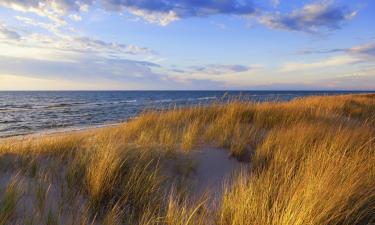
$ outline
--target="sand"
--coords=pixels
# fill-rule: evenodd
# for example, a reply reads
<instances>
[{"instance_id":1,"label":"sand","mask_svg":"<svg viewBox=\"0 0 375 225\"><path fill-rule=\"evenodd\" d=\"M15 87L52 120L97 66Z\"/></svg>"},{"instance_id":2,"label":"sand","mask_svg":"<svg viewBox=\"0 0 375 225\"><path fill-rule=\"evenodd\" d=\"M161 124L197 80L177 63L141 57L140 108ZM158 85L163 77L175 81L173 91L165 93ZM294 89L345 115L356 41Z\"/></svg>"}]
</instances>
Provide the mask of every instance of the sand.
<instances>
[{"instance_id":1,"label":"sand","mask_svg":"<svg viewBox=\"0 0 375 225\"><path fill-rule=\"evenodd\" d=\"M246 169L248 164L242 163L231 157L230 157L227 150L209 147L196 150L191 151L189 154L196 164L195 170L191 176L191 181L193 185L191 191L193 194L193 196L199 197L205 192L209 192L211 196L218 198L222 195L224 183L231 183L236 174L242 169Z\"/></svg>"}]
</instances>

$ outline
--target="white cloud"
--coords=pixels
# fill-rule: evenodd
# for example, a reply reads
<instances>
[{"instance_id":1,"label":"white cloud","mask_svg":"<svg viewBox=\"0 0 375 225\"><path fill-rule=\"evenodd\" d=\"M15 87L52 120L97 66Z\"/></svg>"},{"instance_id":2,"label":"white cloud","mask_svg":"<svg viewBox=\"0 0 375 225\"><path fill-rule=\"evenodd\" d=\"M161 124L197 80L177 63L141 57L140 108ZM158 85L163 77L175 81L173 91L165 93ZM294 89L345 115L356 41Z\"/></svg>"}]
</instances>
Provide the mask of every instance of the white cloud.
<instances>
[{"instance_id":1,"label":"white cloud","mask_svg":"<svg viewBox=\"0 0 375 225\"><path fill-rule=\"evenodd\" d=\"M50 60L70 61L79 60L79 57L83 55L96 55L107 58L116 58L123 59L153 57L157 54L151 49L131 44L128 45L116 42L112 42L81 36L62 34L58 32L50 34L34 33L25 32L23 33L18 33L0 25L0 38L6 39L8 41L0 43L0 55L29 58L36 58ZM18 17L19 20L54 31L54 26L46 23L38 23L23 17Z\"/></svg>"},{"instance_id":2,"label":"white cloud","mask_svg":"<svg viewBox=\"0 0 375 225\"><path fill-rule=\"evenodd\" d=\"M69 15L69 17L70 18L74 21L81 21L82 19L82 17L80 15L76 14L73 14Z\"/></svg>"},{"instance_id":3,"label":"white cloud","mask_svg":"<svg viewBox=\"0 0 375 225\"><path fill-rule=\"evenodd\" d=\"M280 4L280 0L270 0L272 6L274 7L278 7Z\"/></svg>"},{"instance_id":4,"label":"white cloud","mask_svg":"<svg viewBox=\"0 0 375 225\"><path fill-rule=\"evenodd\" d=\"M28 26L33 26L42 28L52 33L56 33L55 34L59 33L60 29L58 28L60 27L59 25L55 23L51 23L41 22L37 20L29 18L30 17L19 16L15 16L16 19L21 22Z\"/></svg>"},{"instance_id":5,"label":"white cloud","mask_svg":"<svg viewBox=\"0 0 375 225\"><path fill-rule=\"evenodd\" d=\"M43 17L47 17L55 23L60 26L66 25L66 20L65 22L64 16L71 15L75 19L79 18L76 13L87 9L88 5L92 4L94 0L0 0L0 6L6 7L17 11L26 12L31 12Z\"/></svg>"},{"instance_id":6,"label":"white cloud","mask_svg":"<svg viewBox=\"0 0 375 225\"><path fill-rule=\"evenodd\" d=\"M164 12L149 12L144 10L138 9L134 9L130 8L128 11L132 14L136 16L141 17L147 21L148 22L154 24L158 24L162 26L165 26L172 22L180 19L174 11Z\"/></svg>"},{"instance_id":7,"label":"white cloud","mask_svg":"<svg viewBox=\"0 0 375 225\"><path fill-rule=\"evenodd\" d=\"M308 63L298 62L293 62L287 63L282 66L280 70L282 72L302 71L309 70L318 69L330 67L339 66L350 64L358 63L362 61L360 58L355 57L348 55L342 55L338 56L335 56L330 58L315 62Z\"/></svg>"}]
</instances>

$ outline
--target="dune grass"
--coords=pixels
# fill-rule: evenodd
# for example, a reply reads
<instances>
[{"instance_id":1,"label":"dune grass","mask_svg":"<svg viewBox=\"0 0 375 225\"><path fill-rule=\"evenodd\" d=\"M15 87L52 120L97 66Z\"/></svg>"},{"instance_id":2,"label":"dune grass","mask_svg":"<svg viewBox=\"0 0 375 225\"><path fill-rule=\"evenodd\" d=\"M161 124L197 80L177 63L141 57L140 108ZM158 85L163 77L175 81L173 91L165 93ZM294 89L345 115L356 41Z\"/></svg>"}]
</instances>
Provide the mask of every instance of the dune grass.
<instances>
[{"instance_id":1,"label":"dune grass","mask_svg":"<svg viewBox=\"0 0 375 225\"><path fill-rule=\"evenodd\" d=\"M253 158L254 170L250 177L241 176L231 189L228 189L224 195L220 217L220 224L369 224L375 220L375 163L375 143L373 129L345 127L317 123L319 124L300 124L287 128L281 128L273 129L265 140L257 150Z\"/></svg>"},{"instance_id":2,"label":"dune grass","mask_svg":"<svg viewBox=\"0 0 375 225\"><path fill-rule=\"evenodd\" d=\"M370 224L375 220L375 94L311 97L285 102L252 103L238 101L179 109L156 111L147 111L135 119L117 126L87 131L19 139L8 139L0 141L0 224L202 224L220 224L225 225L258 224ZM234 184L227 184L223 195L212 205L209 193L198 200L191 200L184 190L189 188L189 183L183 178L189 176L192 164L184 153L206 146L214 146L226 149L231 156L251 165L249 171L240 171Z\"/></svg>"}]
</instances>

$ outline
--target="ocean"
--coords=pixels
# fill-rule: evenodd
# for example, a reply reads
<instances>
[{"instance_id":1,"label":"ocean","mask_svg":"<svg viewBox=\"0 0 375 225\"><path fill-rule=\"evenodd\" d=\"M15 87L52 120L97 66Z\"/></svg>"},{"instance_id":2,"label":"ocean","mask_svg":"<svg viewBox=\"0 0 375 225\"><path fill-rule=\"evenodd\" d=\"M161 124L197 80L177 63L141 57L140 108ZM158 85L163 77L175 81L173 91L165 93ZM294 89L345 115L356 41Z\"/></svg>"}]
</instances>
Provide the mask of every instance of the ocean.
<instances>
[{"instance_id":1,"label":"ocean","mask_svg":"<svg viewBox=\"0 0 375 225\"><path fill-rule=\"evenodd\" d=\"M297 97L301 97L315 95L332 95L354 93L362 93L353 91L2 91L0 94L0 137L5 137L43 132L49 132L82 129L90 127L98 127L125 121L136 116L145 110L150 109L160 109L198 105L206 105L215 102L220 102L227 101L234 98L244 101L288 101Z\"/></svg>"}]
</instances>

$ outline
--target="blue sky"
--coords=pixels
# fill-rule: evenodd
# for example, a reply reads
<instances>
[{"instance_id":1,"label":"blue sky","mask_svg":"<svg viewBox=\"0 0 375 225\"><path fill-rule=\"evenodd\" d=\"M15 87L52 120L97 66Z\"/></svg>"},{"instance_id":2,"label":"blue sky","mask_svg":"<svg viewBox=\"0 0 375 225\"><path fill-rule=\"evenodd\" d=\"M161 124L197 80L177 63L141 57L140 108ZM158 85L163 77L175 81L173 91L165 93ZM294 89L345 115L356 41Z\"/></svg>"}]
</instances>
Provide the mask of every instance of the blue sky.
<instances>
[{"instance_id":1,"label":"blue sky","mask_svg":"<svg viewBox=\"0 0 375 225\"><path fill-rule=\"evenodd\" d=\"M187 90L234 89L267 90L340 89L375 90L375 2L370 0L323 0L317 1L265 0L104 0L0 0L0 90L65 90L76 89L80 90L101 89L131 90L136 89L169 90L182 89Z\"/></svg>"}]
</instances>

